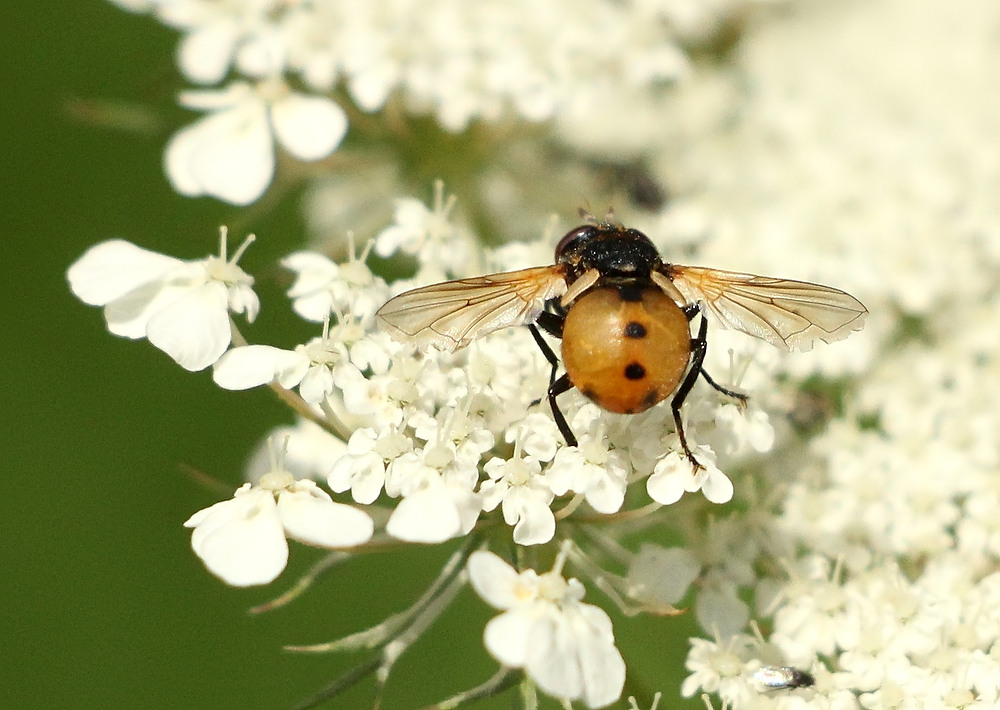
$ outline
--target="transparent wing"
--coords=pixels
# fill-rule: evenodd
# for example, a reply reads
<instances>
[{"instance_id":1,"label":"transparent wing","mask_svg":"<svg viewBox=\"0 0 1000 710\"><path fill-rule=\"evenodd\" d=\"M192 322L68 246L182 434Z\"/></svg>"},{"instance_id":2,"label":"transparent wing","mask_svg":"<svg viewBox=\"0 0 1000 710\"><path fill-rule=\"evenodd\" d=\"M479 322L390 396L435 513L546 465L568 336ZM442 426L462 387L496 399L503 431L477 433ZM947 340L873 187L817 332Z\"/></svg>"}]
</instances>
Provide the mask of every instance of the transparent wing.
<instances>
[{"instance_id":1,"label":"transparent wing","mask_svg":"<svg viewBox=\"0 0 1000 710\"><path fill-rule=\"evenodd\" d=\"M473 339L505 327L530 323L537 319L547 300L561 296L567 289L563 266L549 266L532 268L440 283L405 292L393 298L380 308L376 315L383 329L397 339L412 341L424 346L434 345L451 351L465 346Z\"/></svg>"},{"instance_id":2,"label":"transparent wing","mask_svg":"<svg viewBox=\"0 0 1000 710\"><path fill-rule=\"evenodd\" d=\"M664 265L663 272L689 302L701 302L708 313L721 323L785 349L810 350L817 339L828 343L842 339L862 328L868 311L856 298L841 290L819 284L697 267Z\"/></svg>"}]
</instances>

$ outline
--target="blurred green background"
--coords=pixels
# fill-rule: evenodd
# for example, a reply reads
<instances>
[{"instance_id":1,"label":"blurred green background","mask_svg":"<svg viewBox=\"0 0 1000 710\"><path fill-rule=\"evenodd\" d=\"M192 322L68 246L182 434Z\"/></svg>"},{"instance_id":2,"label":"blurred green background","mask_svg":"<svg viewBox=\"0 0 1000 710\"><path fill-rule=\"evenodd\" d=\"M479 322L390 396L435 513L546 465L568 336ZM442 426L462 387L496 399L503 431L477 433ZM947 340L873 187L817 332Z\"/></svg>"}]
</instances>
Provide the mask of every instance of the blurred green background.
<instances>
[{"instance_id":1,"label":"blurred green background","mask_svg":"<svg viewBox=\"0 0 1000 710\"><path fill-rule=\"evenodd\" d=\"M147 344L109 336L99 310L77 302L68 291L64 271L89 245L116 236L187 259L215 251L218 224L229 223L238 239L250 230L262 237L241 264L262 278L264 310L259 328L280 340L286 304L272 278L274 258L296 246L293 201L263 221L213 201L179 198L168 186L160 166L164 140L185 118L172 104L180 85L171 61L176 35L148 17L134 16L100 0L58 4L3 3L5 93L3 280L5 489L0 532L0 637L5 641L0 702L2 708L287 708L324 685L361 657L289 654L281 645L325 641L365 627L408 605L434 575L449 550L432 548L356 560L339 570L294 605L261 617L248 615L247 608L272 598L317 556L310 550L294 547L290 570L270 589L233 590L211 577L191 552L184 519L221 498L182 473L186 463L236 487L247 452L270 427L289 418L266 392L230 393L216 389L207 373L188 374ZM485 679L496 667L483 651L479 635L490 610L468 593L400 664L387 692L385 708L408 708L431 702ZM676 696L691 620L616 621L621 646L646 687ZM324 707L370 707L371 683ZM476 707L509 707L508 702L490 701Z\"/></svg>"}]
</instances>

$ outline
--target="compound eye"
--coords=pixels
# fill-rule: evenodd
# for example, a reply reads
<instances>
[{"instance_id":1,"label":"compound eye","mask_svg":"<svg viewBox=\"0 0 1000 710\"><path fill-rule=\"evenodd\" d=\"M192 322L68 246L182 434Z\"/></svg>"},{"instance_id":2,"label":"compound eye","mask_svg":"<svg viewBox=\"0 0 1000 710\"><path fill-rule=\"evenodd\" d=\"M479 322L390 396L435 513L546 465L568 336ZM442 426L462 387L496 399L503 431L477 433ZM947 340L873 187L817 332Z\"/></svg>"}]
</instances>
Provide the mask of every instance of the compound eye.
<instances>
[{"instance_id":1,"label":"compound eye","mask_svg":"<svg viewBox=\"0 0 1000 710\"><path fill-rule=\"evenodd\" d=\"M598 230L593 225L584 225L576 228L567 233L560 241L557 245L555 251L555 258L556 262L561 261L564 256L568 252L575 250L584 242L596 234Z\"/></svg>"}]
</instances>

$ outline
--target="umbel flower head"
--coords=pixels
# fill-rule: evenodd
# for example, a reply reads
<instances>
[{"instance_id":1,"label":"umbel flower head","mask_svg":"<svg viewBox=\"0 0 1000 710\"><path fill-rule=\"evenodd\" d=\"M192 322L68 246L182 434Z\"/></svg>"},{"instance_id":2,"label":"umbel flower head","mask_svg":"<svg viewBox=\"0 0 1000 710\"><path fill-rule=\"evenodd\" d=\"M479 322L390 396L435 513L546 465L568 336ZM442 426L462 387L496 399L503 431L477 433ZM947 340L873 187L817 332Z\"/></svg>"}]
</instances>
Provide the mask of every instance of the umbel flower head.
<instances>
[{"instance_id":1,"label":"umbel flower head","mask_svg":"<svg viewBox=\"0 0 1000 710\"><path fill-rule=\"evenodd\" d=\"M696 468L673 434L673 414L666 404L639 415L613 415L572 390L559 400L578 440L568 446L543 395L551 367L526 328L508 328L474 341L462 350L420 349L382 333L374 310L425 273L464 274L472 260L510 269L519 250L479 251L468 230L452 224L438 185L435 209L424 209L424 224L416 223L411 211L399 211L385 238L402 248L401 228L426 235L412 250L421 266L416 278L388 284L366 266L369 248L339 264L315 252L298 251L282 262L297 276L288 291L294 313L322 325L322 335L290 347L249 343L228 318L237 345L214 357L213 380L223 388L239 390L269 385L294 407L301 423L276 430L255 460L234 496L191 515L192 547L211 572L233 586L266 584L281 574L289 556L288 540L343 553L369 543L441 543L457 537L467 541L430 595L436 604L411 610L423 625L442 611L452 589L468 581L487 602L504 612L483 631L486 648L509 673L523 672L543 693L601 708L620 697L626 668L615 643L610 616L582 601L584 582L560 576L567 563L596 581L624 611L671 614L699 575L708 575L698 598L699 616L708 629L743 625L746 609L710 558L694 551L648 548L637 558L620 549L613 557L627 574L606 567L619 519L632 530L665 522L659 509L700 490L711 503L727 503L735 489L723 469L768 449L775 440L763 411L751 408L754 435L742 434L728 410L731 399L710 387L696 387L684 412L687 438L703 465ZM187 262L152 254L152 275L116 274L113 256L149 253L121 241L91 248L70 270L71 286L94 303L108 302L85 288L97 272L108 282L124 281L114 294L139 290L192 289L203 282L248 289L252 279L227 261ZM506 541L526 549L559 549L553 571L514 566L479 547ZM192 279L191 270L209 274L218 262L230 269L228 282ZM549 237L529 247L542 258ZM202 299L205 311L218 307L212 300ZM468 565L468 576L447 571ZM150 301L165 309L175 301Z\"/></svg>"},{"instance_id":2,"label":"umbel flower head","mask_svg":"<svg viewBox=\"0 0 1000 710\"><path fill-rule=\"evenodd\" d=\"M500 665L495 676L438 704L455 708L520 683L524 706L538 689L565 705L604 707L616 702L626 680L653 686L627 655L620 615L641 615L662 646L689 645L666 617L687 609L704 632L691 642L681 695L711 694L724 708L985 708L997 706L1000 419L995 327L1000 315L995 127L1000 115L991 91L998 6L981 0L804 4L791 13L753 14L760 0L463 3L456 0L344 2L118 0L177 28L179 72L196 87L180 93L180 105L198 113L166 144L164 168L176 191L242 205L304 186L304 217L314 249L296 249L280 262L291 273L290 312L310 325L303 342L273 342L240 330L259 310L252 279L228 254L190 262L115 240L91 248L69 271L70 287L86 303L103 307L111 333L152 343L189 371L213 368L212 381L230 391L268 386L295 412L295 421L265 433L233 495L191 516L192 547L211 572L232 585L261 585L282 575L289 555L324 555L274 606L304 592L323 569L355 554L446 543L455 551L414 605L345 638L298 651L364 651L363 662L305 703L320 703L370 674L380 689L398 676L395 665L463 588L473 588L498 615L470 633ZM674 298L715 317L704 365L720 389L698 377L676 421L666 401L640 414L615 415L572 387L557 398L566 426L556 421L545 395L558 374L527 328L501 328L458 349L420 348L382 332L375 314L388 300L426 284L552 265L553 246L572 225L552 219L587 198L614 203L671 260L830 283L863 295L874 315L863 336L787 359L759 341L789 321L758 323L757 340L715 327L733 311L697 282ZM525 306L525 323L562 297L558 283ZM719 389L749 394L745 410ZM343 248L349 230L366 246ZM541 334L558 363L559 342Z\"/></svg>"}]
</instances>

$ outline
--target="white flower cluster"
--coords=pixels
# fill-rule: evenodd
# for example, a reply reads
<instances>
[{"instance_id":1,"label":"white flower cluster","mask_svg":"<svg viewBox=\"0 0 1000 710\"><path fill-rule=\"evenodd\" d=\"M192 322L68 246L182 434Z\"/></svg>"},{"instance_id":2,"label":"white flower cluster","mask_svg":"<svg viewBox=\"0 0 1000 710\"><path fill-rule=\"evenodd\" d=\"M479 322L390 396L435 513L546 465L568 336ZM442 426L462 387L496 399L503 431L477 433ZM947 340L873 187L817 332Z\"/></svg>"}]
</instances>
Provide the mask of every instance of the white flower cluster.
<instances>
[{"instance_id":1,"label":"white flower cluster","mask_svg":"<svg viewBox=\"0 0 1000 710\"><path fill-rule=\"evenodd\" d=\"M410 344L395 342L377 329L374 312L394 292L413 285L414 279L389 286L364 263L368 252L339 264L315 252L296 252L282 262L297 277L289 290L293 311L322 327L322 335L289 349L244 342L226 311L257 313L251 278L226 257L224 231L222 256L187 263L114 240L92 248L68 271L71 288L86 302L105 306L111 332L137 338L142 334L190 370L214 365L213 380L228 390L268 385L299 404L300 424L274 430L246 473L249 481L232 497L190 517L193 547L211 571L232 585L265 584L279 576L288 558L287 538L326 549L363 546L375 533L374 517L388 536L404 542L437 543L468 534L500 517L517 545L541 545L559 539L556 521L578 510L599 517L623 512L630 487L638 488L644 515L700 489L711 502L724 503L733 496L733 484L716 464L716 447L728 463L771 447L775 437L764 413L754 409L746 422L732 416L733 403L707 386L695 389L685 410L687 435L704 467L696 471L680 450L667 405L633 416L608 414L574 392L559 399L580 444L566 447L544 399L550 367L525 328L497 332L456 353L416 350ZM606 615L578 602L584 590L577 581L557 588L528 569L517 586L537 589L525 614L540 625L542 637L579 660L532 646L515 650L510 639L525 630L513 608L488 590L510 586L514 570L500 574L497 559L479 574L470 566L473 582L490 602L509 611L487 630L486 645L503 664L526 668L542 689L598 708L619 696L624 673ZM489 262L494 269L512 269L525 259L548 261L549 245L511 246L487 255L476 248L469 231L455 226L440 186L432 208L401 200L396 220L373 241L382 254L405 249L417 257L419 279L463 274L474 263ZM619 583L624 602L671 612L702 568L698 559L668 560L656 568L672 579L670 593L650 588L649 576ZM121 311L139 314L146 328L120 326ZM321 490L313 479L325 482L342 503ZM575 680L560 674L578 666L583 674ZM572 559L586 565L586 554L578 550ZM227 349L232 328L238 344Z\"/></svg>"},{"instance_id":2,"label":"white flower cluster","mask_svg":"<svg viewBox=\"0 0 1000 710\"><path fill-rule=\"evenodd\" d=\"M476 220L464 220L439 186L432 204L397 198L392 225L372 227L374 253L416 261L414 276L388 285L366 266L367 251L340 264L316 252L295 252L282 262L297 277L289 292L294 312L316 325L317 338L288 348L245 343L228 316L258 312L251 278L226 255L188 263L115 240L92 248L68 273L79 298L103 308L112 333L148 340L190 371L210 367L218 385L234 390L270 384L298 410L300 422L274 430L248 466L247 483L232 498L191 516L192 545L211 571L234 585L262 584L282 573L290 539L325 548L351 548L375 539L430 543L466 536L467 581L501 613L486 628L485 646L505 667L523 669L544 692L599 708L620 695L625 671L606 615L581 601L584 583L561 576L564 563L627 611L669 614L686 598L710 638L693 640L683 694L713 693L729 708L983 708L999 706L1000 380L995 325L1000 321L1000 158L995 147L1000 108L992 90L1000 12L990 0L884 0L797 6L775 22L753 24L717 71L700 65L697 80L663 93L691 68L682 47L705 41L743 15L752 2L664 0L530 4L395 0L360 3L121 0L122 5L153 13L184 33L177 59L193 83L228 85L183 93L182 104L208 114L176 135L167 148L167 172L179 192L245 203L256 200L273 180L278 147L301 160L325 159L372 111L430 117L448 131L464 131L475 122L551 122L577 162L554 163L537 136L519 133L493 143L481 163L462 165ZM665 404L631 417L608 414L572 390L558 399L580 444L566 447L544 400L550 368L525 328L496 332L456 353L419 352L378 332L373 314L391 295L434 281L551 263L553 238L483 252L467 223L489 224L491 211L517 214L523 230L537 230L540 199L576 199L585 180L569 169L598 155L627 156L641 144L651 178L669 184L669 207L633 225L672 244L667 259L834 284L862 297L873 315L864 335L787 360L750 338L713 329L705 369L753 396L747 412L698 385L684 407L685 429L704 469L691 472ZM372 150L327 192L313 191L311 222L324 210L380 215L370 204L403 193L400 161ZM526 546L564 545L552 571L514 569L480 546L490 533ZM647 543L634 552L620 544L619 521L635 528L668 524L683 541L671 549ZM738 511L718 516L710 505L739 497ZM776 413L816 436L803 442ZM664 517L650 513L700 490Z\"/></svg>"},{"instance_id":3,"label":"white flower cluster","mask_svg":"<svg viewBox=\"0 0 1000 710\"><path fill-rule=\"evenodd\" d=\"M969 579L970 562L959 555L946 555L926 565L916 577L880 559L862 571L831 570L821 557L801 561L803 577L793 570L793 581L785 587L768 642L742 633L730 636L724 641L693 640L687 666L692 671L681 691L690 696L699 690L717 694L729 707L774 708L809 707L842 708L846 710L908 707L995 708L1000 702L1000 663L996 651L1000 638L1000 574L995 571ZM763 692L760 669L771 662L805 671L812 682L789 692Z\"/></svg>"},{"instance_id":4,"label":"white flower cluster","mask_svg":"<svg viewBox=\"0 0 1000 710\"><path fill-rule=\"evenodd\" d=\"M1000 181L992 126L1000 119L1000 107L987 97L998 50L988 27L1000 20L995 4L968 0L947 6L886 0L841 11L795 16L748 36L741 61L757 89L736 127L717 140L706 140L679 173L706 190L682 207L693 225L724 203L737 216L701 244L722 265L748 229L760 237L759 256L774 271L794 268L800 235L808 234L816 275L862 292L875 317L862 337L787 364L793 373L808 365L831 375L863 374L843 418L833 419L791 463L779 456L763 471L760 487L770 489L743 514L722 520L700 545L717 553L710 575L754 604L768 641L745 634L746 616L735 625L717 608L698 618L717 638L693 641L684 693L713 692L730 708L997 708L1000 598L996 593L1000 540L1000 363L995 326L1000 320L1000 223L994 197ZM816 678L812 687L764 692L753 675L762 666L793 666ZM790 402L823 416L823 398ZM814 56L812 64L789 61L791 56Z\"/></svg>"},{"instance_id":5,"label":"white flower cluster","mask_svg":"<svg viewBox=\"0 0 1000 710\"><path fill-rule=\"evenodd\" d=\"M227 83L219 88L184 91L180 105L207 115L176 134L167 147L165 171L176 190L185 195L209 195L238 205L253 202L265 191L274 176L276 144L300 161L316 161L334 152L348 130L348 111L378 112L394 97L410 115L431 115L446 131L462 132L474 121L494 123L508 118L536 123L557 119L576 124L592 123L591 116L678 81L690 71L686 47L710 41L712 35L735 22L754 2L730 0L697 3L657 0L550 2L543 5L525 0L496 3L471 3L452 0L372 0L368 2L280 0L218 2L214 0L114 0L129 10L147 12L183 33L176 55L180 73L199 87Z\"/></svg>"}]
</instances>

